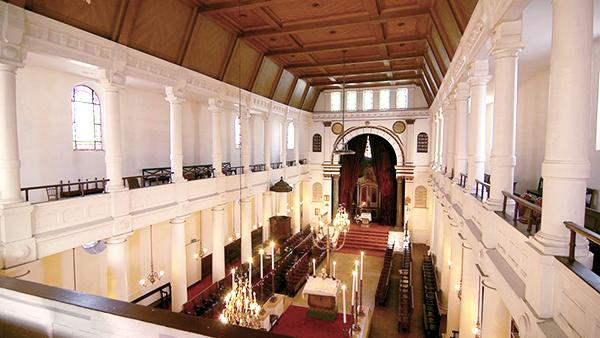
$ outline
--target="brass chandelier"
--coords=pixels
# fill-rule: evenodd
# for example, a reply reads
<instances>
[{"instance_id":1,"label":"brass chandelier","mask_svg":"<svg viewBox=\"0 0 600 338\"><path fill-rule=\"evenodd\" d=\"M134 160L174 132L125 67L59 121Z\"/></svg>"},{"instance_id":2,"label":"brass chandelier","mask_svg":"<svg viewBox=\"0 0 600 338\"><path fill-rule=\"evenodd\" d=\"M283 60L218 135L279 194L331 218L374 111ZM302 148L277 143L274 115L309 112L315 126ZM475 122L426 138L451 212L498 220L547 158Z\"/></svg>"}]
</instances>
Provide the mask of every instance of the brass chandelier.
<instances>
[{"instance_id":1,"label":"brass chandelier","mask_svg":"<svg viewBox=\"0 0 600 338\"><path fill-rule=\"evenodd\" d=\"M260 328L259 314L261 310L261 306L257 302L255 293L252 290L249 280L242 275L240 275L235 283L233 283L232 290L225 296L224 300L225 306L219 318L222 323L236 325L256 329Z\"/></svg>"},{"instance_id":2,"label":"brass chandelier","mask_svg":"<svg viewBox=\"0 0 600 338\"><path fill-rule=\"evenodd\" d=\"M153 257L153 227L151 224L150 229L150 250L151 270L146 277L139 280L140 285L145 288L146 287L153 284L158 281L164 276L165 272L161 270L157 272L154 270Z\"/></svg>"},{"instance_id":3,"label":"brass chandelier","mask_svg":"<svg viewBox=\"0 0 600 338\"><path fill-rule=\"evenodd\" d=\"M311 226L313 236L312 237L315 246L316 246L321 250L326 251L326 260L325 277L331 277L331 252L340 250L344 246L346 239L346 235L349 229L350 220L345 208L343 205L339 205L337 213L333 220L327 224L321 219L316 227Z\"/></svg>"}]
</instances>

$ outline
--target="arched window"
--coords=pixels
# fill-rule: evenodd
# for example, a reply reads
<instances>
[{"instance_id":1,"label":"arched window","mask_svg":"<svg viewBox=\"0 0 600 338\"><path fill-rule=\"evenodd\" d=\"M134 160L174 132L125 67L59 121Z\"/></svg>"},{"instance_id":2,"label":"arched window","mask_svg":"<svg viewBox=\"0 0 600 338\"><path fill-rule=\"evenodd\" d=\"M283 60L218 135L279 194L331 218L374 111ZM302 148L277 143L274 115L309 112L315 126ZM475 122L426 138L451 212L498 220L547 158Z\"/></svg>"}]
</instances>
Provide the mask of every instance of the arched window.
<instances>
[{"instance_id":1,"label":"arched window","mask_svg":"<svg viewBox=\"0 0 600 338\"><path fill-rule=\"evenodd\" d=\"M427 188L421 185L416 187L415 192L415 200L414 207L417 208L427 208Z\"/></svg>"},{"instance_id":2,"label":"arched window","mask_svg":"<svg viewBox=\"0 0 600 338\"><path fill-rule=\"evenodd\" d=\"M315 152L321 152L322 150L322 136L319 134L314 134L312 140L313 140L312 151Z\"/></svg>"},{"instance_id":3,"label":"arched window","mask_svg":"<svg viewBox=\"0 0 600 338\"><path fill-rule=\"evenodd\" d=\"M287 127L287 149L294 149L295 145L295 132L294 123L293 121L289 121Z\"/></svg>"},{"instance_id":4,"label":"arched window","mask_svg":"<svg viewBox=\"0 0 600 338\"><path fill-rule=\"evenodd\" d=\"M102 127L101 106L100 101L95 91L90 87L83 85L78 85L73 87L71 100L72 108L73 150L92 150L94 151L103 149Z\"/></svg>"},{"instance_id":5,"label":"arched window","mask_svg":"<svg viewBox=\"0 0 600 338\"><path fill-rule=\"evenodd\" d=\"M241 147L241 124L240 117L238 116L235 117L234 126L234 137L235 147L236 149L240 149Z\"/></svg>"},{"instance_id":6,"label":"arched window","mask_svg":"<svg viewBox=\"0 0 600 338\"><path fill-rule=\"evenodd\" d=\"M417 139L417 153L427 153L428 151L428 137L427 133L423 132L422 132L418 134Z\"/></svg>"}]
</instances>

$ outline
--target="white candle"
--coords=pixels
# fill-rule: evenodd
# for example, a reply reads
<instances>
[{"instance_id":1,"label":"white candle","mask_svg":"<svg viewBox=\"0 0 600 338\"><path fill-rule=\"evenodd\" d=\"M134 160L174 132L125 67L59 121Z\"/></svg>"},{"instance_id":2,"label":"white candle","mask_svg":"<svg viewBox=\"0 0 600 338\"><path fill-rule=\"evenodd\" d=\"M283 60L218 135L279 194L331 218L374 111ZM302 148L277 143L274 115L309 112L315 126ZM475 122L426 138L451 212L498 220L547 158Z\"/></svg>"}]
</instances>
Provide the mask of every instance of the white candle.
<instances>
[{"instance_id":1,"label":"white candle","mask_svg":"<svg viewBox=\"0 0 600 338\"><path fill-rule=\"evenodd\" d=\"M249 278L248 276L249 280L250 286L252 286L252 260L250 259L248 260L249 268Z\"/></svg>"},{"instance_id":2,"label":"white candle","mask_svg":"<svg viewBox=\"0 0 600 338\"><path fill-rule=\"evenodd\" d=\"M231 272L232 280L232 287L235 282L235 268L232 268Z\"/></svg>"},{"instance_id":3,"label":"white candle","mask_svg":"<svg viewBox=\"0 0 600 338\"><path fill-rule=\"evenodd\" d=\"M342 285L343 297L343 322L345 325L346 321L346 284Z\"/></svg>"},{"instance_id":4,"label":"white candle","mask_svg":"<svg viewBox=\"0 0 600 338\"><path fill-rule=\"evenodd\" d=\"M360 259L360 279L362 282L363 278L363 274L364 258L364 251L361 251L360 254L361 258Z\"/></svg>"},{"instance_id":5,"label":"white candle","mask_svg":"<svg viewBox=\"0 0 600 338\"><path fill-rule=\"evenodd\" d=\"M313 276L317 277L316 276L316 260L317 259L313 258Z\"/></svg>"},{"instance_id":6,"label":"white candle","mask_svg":"<svg viewBox=\"0 0 600 338\"><path fill-rule=\"evenodd\" d=\"M263 278L263 262L264 250L262 249L259 250L260 260L260 275L261 281Z\"/></svg>"},{"instance_id":7,"label":"white candle","mask_svg":"<svg viewBox=\"0 0 600 338\"><path fill-rule=\"evenodd\" d=\"M333 270L332 274L334 279L335 279L336 271L336 261L333 261Z\"/></svg>"},{"instance_id":8,"label":"white candle","mask_svg":"<svg viewBox=\"0 0 600 338\"><path fill-rule=\"evenodd\" d=\"M270 245L271 251L271 267L273 271L274 269L274 249L275 245L274 241L271 241Z\"/></svg>"},{"instance_id":9,"label":"white candle","mask_svg":"<svg viewBox=\"0 0 600 338\"><path fill-rule=\"evenodd\" d=\"M354 297L356 285L356 281L357 275L356 271L353 271L352 274L352 288L351 301L351 305L354 305Z\"/></svg>"}]
</instances>

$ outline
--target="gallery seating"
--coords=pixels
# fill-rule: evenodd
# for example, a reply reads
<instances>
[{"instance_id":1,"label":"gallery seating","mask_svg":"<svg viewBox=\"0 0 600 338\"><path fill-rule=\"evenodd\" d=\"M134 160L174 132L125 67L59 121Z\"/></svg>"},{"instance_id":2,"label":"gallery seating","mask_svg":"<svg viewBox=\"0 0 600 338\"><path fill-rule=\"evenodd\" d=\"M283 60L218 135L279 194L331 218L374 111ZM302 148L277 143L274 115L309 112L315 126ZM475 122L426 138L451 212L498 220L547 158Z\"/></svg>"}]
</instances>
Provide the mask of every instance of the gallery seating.
<instances>
[{"instance_id":1,"label":"gallery seating","mask_svg":"<svg viewBox=\"0 0 600 338\"><path fill-rule=\"evenodd\" d=\"M408 242L405 242L402 252L401 266L399 270L400 278L398 288L399 293L398 294L399 299L398 308L398 315L397 319L398 323L398 331L406 332L409 330L411 318L414 306L413 300L412 275L412 243Z\"/></svg>"},{"instance_id":2,"label":"gallery seating","mask_svg":"<svg viewBox=\"0 0 600 338\"><path fill-rule=\"evenodd\" d=\"M422 265L424 295L423 310L424 329L425 337L430 338L436 338L440 337L440 315L438 309L438 290L435 273L435 270L432 259L430 255L424 255Z\"/></svg>"},{"instance_id":3,"label":"gallery seating","mask_svg":"<svg viewBox=\"0 0 600 338\"><path fill-rule=\"evenodd\" d=\"M312 267L311 266L312 264L309 260L309 253L307 252L299 258L290 268L285 274L286 288L286 294L291 297L294 297L307 280L307 276Z\"/></svg>"},{"instance_id":4,"label":"gallery seating","mask_svg":"<svg viewBox=\"0 0 600 338\"><path fill-rule=\"evenodd\" d=\"M376 304L380 306L384 306L387 300L387 296L388 292L391 273L393 252L394 248L394 244L393 243L387 247L384 257L384 261L377 287L376 292Z\"/></svg>"}]
</instances>

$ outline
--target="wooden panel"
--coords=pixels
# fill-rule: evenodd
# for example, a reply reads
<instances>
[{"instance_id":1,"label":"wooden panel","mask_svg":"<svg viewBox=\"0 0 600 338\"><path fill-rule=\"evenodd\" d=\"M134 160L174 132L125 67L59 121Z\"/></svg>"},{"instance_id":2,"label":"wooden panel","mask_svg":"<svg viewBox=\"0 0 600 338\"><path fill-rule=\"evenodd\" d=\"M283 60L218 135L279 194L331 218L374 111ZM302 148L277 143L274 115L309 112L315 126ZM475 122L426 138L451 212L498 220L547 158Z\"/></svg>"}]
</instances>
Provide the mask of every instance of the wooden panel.
<instances>
[{"instance_id":1,"label":"wooden panel","mask_svg":"<svg viewBox=\"0 0 600 338\"><path fill-rule=\"evenodd\" d=\"M278 19L285 22L290 23L301 21L313 21L315 22L327 17L336 16L356 17L359 14L366 14L366 10L361 1L327 0L329 1L311 1L306 0L302 1L297 1L274 5L269 8Z\"/></svg>"},{"instance_id":2,"label":"wooden panel","mask_svg":"<svg viewBox=\"0 0 600 338\"><path fill-rule=\"evenodd\" d=\"M233 34L226 31L208 18L204 16L200 16L197 21L186 53L183 62L183 66L198 71L214 78L218 78L221 73L230 48L235 38Z\"/></svg>"},{"instance_id":3,"label":"wooden panel","mask_svg":"<svg viewBox=\"0 0 600 338\"><path fill-rule=\"evenodd\" d=\"M443 80L443 76L440 69L430 48L427 48L427 50L425 56L425 65L429 68L438 87L440 86Z\"/></svg>"},{"instance_id":4,"label":"wooden panel","mask_svg":"<svg viewBox=\"0 0 600 338\"><path fill-rule=\"evenodd\" d=\"M294 36L301 45L307 47L327 44L333 42L338 43L346 41L352 42L363 41L375 41L375 39L372 35L368 24L359 24L355 25L333 28L329 28L318 30L305 32L294 34Z\"/></svg>"},{"instance_id":5,"label":"wooden panel","mask_svg":"<svg viewBox=\"0 0 600 338\"><path fill-rule=\"evenodd\" d=\"M441 71L445 74L450 64L450 58L447 53L440 36L434 25L432 27L428 41L435 57L435 59L440 67Z\"/></svg>"},{"instance_id":6,"label":"wooden panel","mask_svg":"<svg viewBox=\"0 0 600 338\"><path fill-rule=\"evenodd\" d=\"M255 81L252 91L257 94L266 97L270 97L278 75L280 72L281 68L269 58L264 58Z\"/></svg>"},{"instance_id":7,"label":"wooden panel","mask_svg":"<svg viewBox=\"0 0 600 338\"><path fill-rule=\"evenodd\" d=\"M281 75L273 96L273 99L277 101L282 103L286 103L291 90L294 83L294 75L288 71L284 70Z\"/></svg>"},{"instance_id":8,"label":"wooden panel","mask_svg":"<svg viewBox=\"0 0 600 338\"><path fill-rule=\"evenodd\" d=\"M319 94L319 91L317 87L311 86L309 88L304 100L302 107L302 109L309 111L312 111L313 109Z\"/></svg>"},{"instance_id":9,"label":"wooden panel","mask_svg":"<svg viewBox=\"0 0 600 338\"><path fill-rule=\"evenodd\" d=\"M305 89L307 85L306 81L302 80L298 80L290 98L289 105L294 107L299 108L301 103L302 97L304 93Z\"/></svg>"},{"instance_id":10,"label":"wooden panel","mask_svg":"<svg viewBox=\"0 0 600 338\"><path fill-rule=\"evenodd\" d=\"M449 0L450 7L451 7L461 31L464 32L470 18L479 0Z\"/></svg>"},{"instance_id":11,"label":"wooden panel","mask_svg":"<svg viewBox=\"0 0 600 338\"><path fill-rule=\"evenodd\" d=\"M88 5L85 1L63 0L31 0L29 9L40 14L63 22L106 38L110 39L115 25L116 25L119 15L119 11L124 0L111 0L93 1Z\"/></svg>"},{"instance_id":12,"label":"wooden panel","mask_svg":"<svg viewBox=\"0 0 600 338\"><path fill-rule=\"evenodd\" d=\"M254 49L250 47L243 41L237 44L229 62L223 80L226 82L236 86L240 86L245 89L250 88L251 81L256 69L259 65L261 55ZM240 68L241 70L241 77L240 74Z\"/></svg>"},{"instance_id":13,"label":"wooden panel","mask_svg":"<svg viewBox=\"0 0 600 338\"><path fill-rule=\"evenodd\" d=\"M452 58L458 46L462 35L451 8L447 0L436 0L432 9L433 20L438 30L446 50L450 58Z\"/></svg>"}]
</instances>

